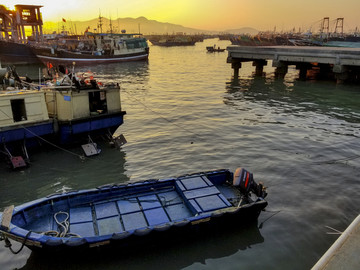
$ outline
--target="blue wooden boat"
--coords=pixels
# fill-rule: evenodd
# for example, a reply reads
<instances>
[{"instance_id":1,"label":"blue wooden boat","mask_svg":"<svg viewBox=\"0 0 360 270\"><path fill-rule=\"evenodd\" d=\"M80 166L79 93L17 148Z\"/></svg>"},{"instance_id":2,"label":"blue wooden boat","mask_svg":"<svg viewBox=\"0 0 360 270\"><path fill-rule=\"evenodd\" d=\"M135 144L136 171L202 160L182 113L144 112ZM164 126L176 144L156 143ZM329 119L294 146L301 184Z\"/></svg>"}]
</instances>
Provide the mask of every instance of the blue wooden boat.
<instances>
[{"instance_id":1,"label":"blue wooden boat","mask_svg":"<svg viewBox=\"0 0 360 270\"><path fill-rule=\"evenodd\" d=\"M12 206L6 208L0 215L1 224L0 229L1 239L5 240L6 246L11 248L10 238L34 250L62 250L85 249L119 243L128 243L144 239L148 236L162 234L173 231L185 230L189 232L204 224L210 224L220 221L230 220L240 222L257 219L260 213L268 204L264 199L267 194L262 183L257 184L253 179L253 175L245 169L238 169L233 173L226 169L198 173L165 179L144 181L125 184L111 184L92 189L51 195L16 207ZM239 226L234 222L231 226Z\"/></svg>"}]
</instances>

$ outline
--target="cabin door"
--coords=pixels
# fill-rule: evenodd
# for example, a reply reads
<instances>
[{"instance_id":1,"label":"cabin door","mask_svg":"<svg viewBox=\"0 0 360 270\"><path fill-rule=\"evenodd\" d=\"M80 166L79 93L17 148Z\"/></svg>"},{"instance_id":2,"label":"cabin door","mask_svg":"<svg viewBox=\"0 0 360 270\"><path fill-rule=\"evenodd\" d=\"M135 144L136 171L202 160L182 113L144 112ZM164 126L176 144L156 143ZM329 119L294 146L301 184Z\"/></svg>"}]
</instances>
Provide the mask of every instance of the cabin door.
<instances>
[{"instance_id":1,"label":"cabin door","mask_svg":"<svg viewBox=\"0 0 360 270\"><path fill-rule=\"evenodd\" d=\"M104 91L98 91L94 92L89 92L89 99L90 113L93 114L97 113L98 114L102 114L107 113L107 107L106 92Z\"/></svg>"},{"instance_id":2,"label":"cabin door","mask_svg":"<svg viewBox=\"0 0 360 270\"><path fill-rule=\"evenodd\" d=\"M13 99L15 100L11 100L11 105L13 116L14 123L15 122L23 121L27 120L27 117L25 104L24 99Z\"/></svg>"}]
</instances>

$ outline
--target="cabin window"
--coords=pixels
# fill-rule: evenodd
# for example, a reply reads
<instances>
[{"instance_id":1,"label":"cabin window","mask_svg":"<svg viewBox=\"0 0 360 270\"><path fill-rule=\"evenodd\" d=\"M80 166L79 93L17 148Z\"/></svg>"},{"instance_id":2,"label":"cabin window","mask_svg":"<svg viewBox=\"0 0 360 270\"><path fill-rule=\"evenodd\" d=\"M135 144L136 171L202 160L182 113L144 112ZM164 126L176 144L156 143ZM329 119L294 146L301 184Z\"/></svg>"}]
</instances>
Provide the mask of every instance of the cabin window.
<instances>
[{"instance_id":1,"label":"cabin window","mask_svg":"<svg viewBox=\"0 0 360 270\"><path fill-rule=\"evenodd\" d=\"M90 113L93 114L102 114L107 113L107 107L106 92L104 91L98 91L94 92L89 92L89 99Z\"/></svg>"},{"instance_id":2,"label":"cabin window","mask_svg":"<svg viewBox=\"0 0 360 270\"><path fill-rule=\"evenodd\" d=\"M129 49L134 49L135 48L134 43L126 42L126 47Z\"/></svg>"},{"instance_id":3,"label":"cabin window","mask_svg":"<svg viewBox=\"0 0 360 270\"><path fill-rule=\"evenodd\" d=\"M11 100L11 105L13 116L14 122L24 121L27 120L26 110L25 105L24 99L14 99L16 100Z\"/></svg>"}]
</instances>

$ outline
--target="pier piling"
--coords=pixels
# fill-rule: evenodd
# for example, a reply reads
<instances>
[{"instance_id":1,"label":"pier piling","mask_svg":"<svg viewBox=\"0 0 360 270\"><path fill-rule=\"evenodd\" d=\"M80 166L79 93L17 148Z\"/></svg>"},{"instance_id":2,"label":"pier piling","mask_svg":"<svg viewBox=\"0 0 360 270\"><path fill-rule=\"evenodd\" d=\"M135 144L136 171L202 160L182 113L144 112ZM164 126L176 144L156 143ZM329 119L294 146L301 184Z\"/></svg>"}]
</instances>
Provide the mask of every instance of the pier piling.
<instances>
[{"instance_id":1,"label":"pier piling","mask_svg":"<svg viewBox=\"0 0 360 270\"><path fill-rule=\"evenodd\" d=\"M255 66L255 72L256 76L262 76L263 72L263 67L267 65L267 61L263 60L255 60L252 65Z\"/></svg>"},{"instance_id":2,"label":"pier piling","mask_svg":"<svg viewBox=\"0 0 360 270\"><path fill-rule=\"evenodd\" d=\"M272 66L275 67L275 78L281 78L283 79L288 71L288 64L286 62L282 61L280 61L274 60Z\"/></svg>"},{"instance_id":3,"label":"pier piling","mask_svg":"<svg viewBox=\"0 0 360 270\"><path fill-rule=\"evenodd\" d=\"M299 80L306 80L310 70L316 71L320 77L328 79L334 79L339 83L349 81L360 80L360 49L356 48L325 47L297 46L242 46L232 45L227 47L228 55L227 62L232 64L235 78L239 75L239 71L242 62L246 62L253 61L252 65L255 66L255 75L262 75L264 65L267 65L267 61L272 61L272 66L275 67L275 78L284 78L288 70L288 66L295 65L299 72Z\"/></svg>"},{"instance_id":4,"label":"pier piling","mask_svg":"<svg viewBox=\"0 0 360 270\"><path fill-rule=\"evenodd\" d=\"M236 79L239 75L239 70L241 67L242 66L240 61L235 61L233 62L232 63L232 67L234 70L234 76Z\"/></svg>"}]
</instances>

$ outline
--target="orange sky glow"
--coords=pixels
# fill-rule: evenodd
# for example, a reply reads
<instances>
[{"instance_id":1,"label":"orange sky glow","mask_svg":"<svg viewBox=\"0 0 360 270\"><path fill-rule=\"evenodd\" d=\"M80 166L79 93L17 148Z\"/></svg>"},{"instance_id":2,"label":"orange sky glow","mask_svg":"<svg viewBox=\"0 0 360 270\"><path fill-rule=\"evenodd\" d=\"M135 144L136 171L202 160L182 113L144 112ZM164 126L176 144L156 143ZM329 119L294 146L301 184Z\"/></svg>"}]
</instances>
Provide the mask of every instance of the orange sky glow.
<instances>
[{"instance_id":1,"label":"orange sky glow","mask_svg":"<svg viewBox=\"0 0 360 270\"><path fill-rule=\"evenodd\" d=\"M220 31L245 27L252 27L262 31L271 30L286 31L296 28L305 31L316 24L324 17L330 17L330 21L340 17L344 17L344 26L346 31L353 30L360 25L358 13L360 6L360 0L293 0L289 1L283 0L198 0L133 0L129 1L113 0L92 1L88 0L63 0L59 1L29 0L22 0L11 1L4 0L0 3L12 9L15 4L22 4L43 5L41 9L44 22L51 21L59 21L63 18L75 21L82 21L97 18L100 12L102 16L113 19L130 17L135 18L143 16L148 19L182 25L188 27L204 30L211 30Z\"/></svg>"}]
</instances>

